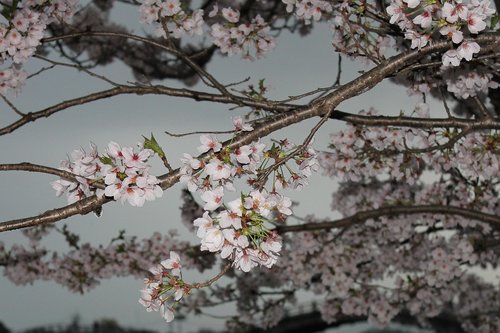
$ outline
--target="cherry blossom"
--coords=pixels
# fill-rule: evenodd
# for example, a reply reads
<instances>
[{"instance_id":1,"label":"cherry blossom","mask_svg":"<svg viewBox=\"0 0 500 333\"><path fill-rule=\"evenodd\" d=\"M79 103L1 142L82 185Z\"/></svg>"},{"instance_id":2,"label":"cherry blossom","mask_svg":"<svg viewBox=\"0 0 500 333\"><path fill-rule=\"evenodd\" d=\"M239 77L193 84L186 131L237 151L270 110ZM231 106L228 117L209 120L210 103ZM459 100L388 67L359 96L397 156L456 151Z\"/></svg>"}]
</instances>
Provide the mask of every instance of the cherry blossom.
<instances>
[{"instance_id":1,"label":"cherry blossom","mask_svg":"<svg viewBox=\"0 0 500 333\"><path fill-rule=\"evenodd\" d=\"M202 145L198 147L198 152L203 153L212 150L215 152L221 151L220 150L222 146L220 142L214 137L216 136L208 135L204 135L200 136L200 141Z\"/></svg>"}]
</instances>

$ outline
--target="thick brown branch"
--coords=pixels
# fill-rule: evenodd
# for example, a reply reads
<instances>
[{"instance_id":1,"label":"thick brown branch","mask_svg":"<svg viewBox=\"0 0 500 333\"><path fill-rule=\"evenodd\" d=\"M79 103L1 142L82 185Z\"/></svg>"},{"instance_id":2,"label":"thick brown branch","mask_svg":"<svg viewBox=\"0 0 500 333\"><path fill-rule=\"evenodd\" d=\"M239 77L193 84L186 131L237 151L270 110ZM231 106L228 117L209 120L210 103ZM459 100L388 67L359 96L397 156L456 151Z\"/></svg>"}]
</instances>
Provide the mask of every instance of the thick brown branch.
<instances>
[{"instance_id":1,"label":"thick brown branch","mask_svg":"<svg viewBox=\"0 0 500 333\"><path fill-rule=\"evenodd\" d=\"M387 216L415 215L418 214L432 214L455 215L487 223L496 228L500 229L500 217L496 215L488 214L482 212L459 207L435 205L419 205L417 206L395 206L383 207L378 209L360 212L348 217L333 221L314 223L308 223L299 225L279 226L275 229L280 233L306 231L325 230L349 227L353 225L363 223L367 220Z\"/></svg>"},{"instance_id":2,"label":"thick brown branch","mask_svg":"<svg viewBox=\"0 0 500 333\"><path fill-rule=\"evenodd\" d=\"M49 223L53 223L75 215L84 215L93 211L110 200L105 198L106 197L99 198L95 196L91 196L70 205L47 211L37 216L14 220L0 223L0 232L17 229L36 226Z\"/></svg>"}]
</instances>

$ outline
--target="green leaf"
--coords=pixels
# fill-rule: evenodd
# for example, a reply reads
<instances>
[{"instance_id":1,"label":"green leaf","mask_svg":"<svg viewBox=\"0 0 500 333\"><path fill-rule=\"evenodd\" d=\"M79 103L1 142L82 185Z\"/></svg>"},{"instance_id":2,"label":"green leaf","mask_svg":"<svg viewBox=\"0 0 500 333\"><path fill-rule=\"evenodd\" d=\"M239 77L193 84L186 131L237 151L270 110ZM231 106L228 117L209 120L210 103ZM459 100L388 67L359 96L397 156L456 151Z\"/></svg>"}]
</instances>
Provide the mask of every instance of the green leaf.
<instances>
[{"instance_id":1,"label":"green leaf","mask_svg":"<svg viewBox=\"0 0 500 333\"><path fill-rule=\"evenodd\" d=\"M110 165L114 165L113 160L108 156L100 156L99 158L102 163L105 164Z\"/></svg>"},{"instance_id":2,"label":"green leaf","mask_svg":"<svg viewBox=\"0 0 500 333\"><path fill-rule=\"evenodd\" d=\"M144 142L144 148L153 150L160 158L164 158L165 157L165 153L164 152L157 142L153 135L154 134L151 134L151 138L149 139L143 136L145 141Z\"/></svg>"}]
</instances>

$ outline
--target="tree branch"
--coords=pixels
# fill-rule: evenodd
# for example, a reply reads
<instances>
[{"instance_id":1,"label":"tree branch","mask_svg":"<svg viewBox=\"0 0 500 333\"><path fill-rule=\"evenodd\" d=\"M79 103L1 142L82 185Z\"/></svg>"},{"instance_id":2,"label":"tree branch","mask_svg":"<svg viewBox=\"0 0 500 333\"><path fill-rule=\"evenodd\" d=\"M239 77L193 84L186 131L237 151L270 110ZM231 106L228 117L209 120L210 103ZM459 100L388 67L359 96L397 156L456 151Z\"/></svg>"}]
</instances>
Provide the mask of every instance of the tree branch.
<instances>
[{"instance_id":1,"label":"tree branch","mask_svg":"<svg viewBox=\"0 0 500 333\"><path fill-rule=\"evenodd\" d=\"M470 129L471 131L485 129L500 129L500 119L485 119L477 120L451 117L453 118L422 118L402 116L376 116L356 115L340 111L335 111L329 118L345 121L352 124L379 127L383 127L387 126L392 127L406 127L430 129L439 128L447 128Z\"/></svg>"},{"instance_id":2,"label":"tree branch","mask_svg":"<svg viewBox=\"0 0 500 333\"><path fill-rule=\"evenodd\" d=\"M100 207L104 204L113 200L103 197L99 198L95 195L73 203L73 204L47 211L37 216L14 220L0 223L0 232L17 229L36 226L44 224L53 223L67 218L74 215L84 215L89 213Z\"/></svg>"},{"instance_id":3,"label":"tree branch","mask_svg":"<svg viewBox=\"0 0 500 333\"><path fill-rule=\"evenodd\" d=\"M234 99L223 95L207 93L203 92L186 89L172 88L160 85L152 86L133 86L121 85L114 88L67 100L39 111L27 113L22 118L7 126L0 129L0 136L11 133L17 129L29 123L42 118L46 118L56 113L74 106L86 104L94 101L124 94L133 94L140 95L153 94L187 98L197 101L207 101L228 104L235 104L275 111L276 112L287 112L297 106L286 104L277 105L264 101L258 101L244 97L238 97L238 103Z\"/></svg>"},{"instance_id":4,"label":"tree branch","mask_svg":"<svg viewBox=\"0 0 500 333\"><path fill-rule=\"evenodd\" d=\"M306 231L326 230L349 227L353 225L364 223L367 219L378 218L384 216L398 216L405 215L432 214L455 215L487 223L496 229L500 229L500 217L496 215L488 214L482 212L454 206L428 205L420 205L416 206L393 206L383 207L378 209L359 212L351 216L333 221L314 223L308 223L299 225L277 226L275 230L279 233Z\"/></svg>"}]
</instances>

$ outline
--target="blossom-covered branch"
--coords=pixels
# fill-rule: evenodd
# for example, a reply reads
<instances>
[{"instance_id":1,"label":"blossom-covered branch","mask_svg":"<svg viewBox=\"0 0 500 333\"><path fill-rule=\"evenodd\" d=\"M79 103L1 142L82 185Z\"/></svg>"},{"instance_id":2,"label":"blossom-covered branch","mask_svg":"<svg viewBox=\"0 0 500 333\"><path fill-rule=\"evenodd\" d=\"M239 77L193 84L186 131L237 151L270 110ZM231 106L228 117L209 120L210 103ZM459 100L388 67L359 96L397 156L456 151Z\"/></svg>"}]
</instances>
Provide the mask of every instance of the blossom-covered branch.
<instances>
[{"instance_id":1,"label":"blossom-covered branch","mask_svg":"<svg viewBox=\"0 0 500 333\"><path fill-rule=\"evenodd\" d=\"M243 133L231 140L227 147L233 149L252 142L273 132L312 117L319 116L335 108L343 101L367 91L389 75L412 62L430 53L449 48L449 42L440 42L417 51L411 51L394 57L377 66L349 83L344 85L322 98L316 101L311 105L270 117L263 123L250 132ZM77 214L84 214L95 209L100 204L96 204L97 198L93 202L89 202L94 208L90 210L86 209L80 211L68 206L68 211L64 211L64 207L54 211L52 217L50 212L45 212L42 219L36 217L0 223L1 231L9 230L21 226L31 226L37 223L53 222ZM163 190L170 187L181 178L177 169L172 172L159 177L160 185ZM447 124L454 125L465 124L469 126L468 121L454 120L438 121L434 123L427 119L424 123L437 125L441 127ZM493 35L484 35L477 38L478 43L498 42L500 38ZM478 127L493 124L495 129L499 125L495 120L488 119L479 121ZM381 119L381 125L387 122L398 123L398 117ZM418 120L414 123L410 118L405 124L418 124ZM354 117L360 123L363 119ZM401 119L402 124L406 122ZM373 123L377 122L376 117Z\"/></svg>"}]
</instances>

